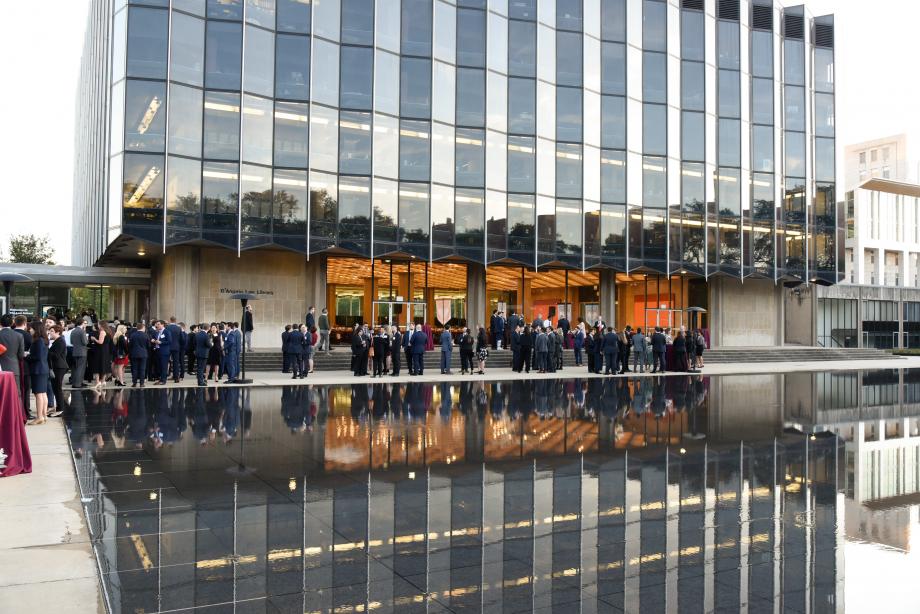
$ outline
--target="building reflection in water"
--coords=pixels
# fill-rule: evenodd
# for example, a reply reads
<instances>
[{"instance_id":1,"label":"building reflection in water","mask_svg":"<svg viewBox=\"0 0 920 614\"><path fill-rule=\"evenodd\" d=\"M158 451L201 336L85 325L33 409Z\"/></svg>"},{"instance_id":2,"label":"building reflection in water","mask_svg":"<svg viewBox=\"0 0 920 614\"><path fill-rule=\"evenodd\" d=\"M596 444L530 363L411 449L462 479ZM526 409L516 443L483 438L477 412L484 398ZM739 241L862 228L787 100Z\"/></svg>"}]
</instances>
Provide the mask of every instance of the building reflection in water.
<instances>
[{"instance_id":1,"label":"building reflection in water","mask_svg":"<svg viewBox=\"0 0 920 614\"><path fill-rule=\"evenodd\" d=\"M784 433L783 381L774 379L772 396L759 396L770 384L753 378L681 376L664 378L386 384L320 387L172 389L74 394L68 422L87 511L112 612L150 612L208 606L236 611L285 612L521 611L578 608L582 611L734 611L746 607L823 611L842 609L842 534L843 448L836 437Z\"/></svg>"}]
</instances>

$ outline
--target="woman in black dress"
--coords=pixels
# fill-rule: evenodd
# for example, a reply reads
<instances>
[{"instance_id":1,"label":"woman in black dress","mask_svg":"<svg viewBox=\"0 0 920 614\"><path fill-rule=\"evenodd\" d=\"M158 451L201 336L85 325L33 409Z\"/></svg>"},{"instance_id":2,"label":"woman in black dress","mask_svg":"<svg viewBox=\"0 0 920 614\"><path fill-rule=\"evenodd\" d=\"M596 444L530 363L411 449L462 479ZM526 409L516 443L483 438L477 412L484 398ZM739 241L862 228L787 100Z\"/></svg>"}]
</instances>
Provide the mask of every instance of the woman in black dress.
<instances>
[{"instance_id":1,"label":"woman in black dress","mask_svg":"<svg viewBox=\"0 0 920 614\"><path fill-rule=\"evenodd\" d=\"M687 339L685 336L683 331L679 331L673 343L673 348L675 360L676 371L685 372L688 370L687 346Z\"/></svg>"},{"instance_id":2,"label":"woman in black dress","mask_svg":"<svg viewBox=\"0 0 920 614\"><path fill-rule=\"evenodd\" d=\"M488 339L485 330L483 326L479 326L476 345L476 349L479 366L478 374L484 374L484 369L487 357L488 357Z\"/></svg>"},{"instance_id":3,"label":"woman in black dress","mask_svg":"<svg viewBox=\"0 0 920 614\"><path fill-rule=\"evenodd\" d=\"M211 378L213 373L215 383L218 381L222 354L222 348L221 337L216 325L212 323L208 332L211 338L212 346L209 350L207 364L206 380Z\"/></svg>"},{"instance_id":4,"label":"woman in black dress","mask_svg":"<svg viewBox=\"0 0 920 614\"><path fill-rule=\"evenodd\" d=\"M95 332L90 338L90 343L93 348L89 362L90 372L94 379L94 383L96 387L100 387L104 385L106 378L111 374L112 360L114 347L113 336L113 332L106 322L100 321Z\"/></svg>"}]
</instances>

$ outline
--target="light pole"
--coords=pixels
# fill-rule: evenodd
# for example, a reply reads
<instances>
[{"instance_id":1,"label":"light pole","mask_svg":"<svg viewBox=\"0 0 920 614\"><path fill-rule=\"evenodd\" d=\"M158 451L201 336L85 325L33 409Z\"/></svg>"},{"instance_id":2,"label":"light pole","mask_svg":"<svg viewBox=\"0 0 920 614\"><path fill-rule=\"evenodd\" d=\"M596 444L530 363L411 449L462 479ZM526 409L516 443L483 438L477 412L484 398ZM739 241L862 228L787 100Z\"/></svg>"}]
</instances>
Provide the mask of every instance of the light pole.
<instances>
[{"instance_id":1,"label":"light pole","mask_svg":"<svg viewBox=\"0 0 920 614\"><path fill-rule=\"evenodd\" d=\"M11 295L14 282L21 282L34 281L29 277L20 273L8 272L0 272L0 279L3 283L5 296L5 310L8 314L11 309Z\"/></svg>"},{"instance_id":2,"label":"light pole","mask_svg":"<svg viewBox=\"0 0 920 614\"><path fill-rule=\"evenodd\" d=\"M242 314L240 322L242 328L245 329L246 325L246 308L250 300L257 300L258 296L251 293L235 293L230 296L231 299L237 299L241 301ZM241 369L241 377L236 379L236 383L241 384L251 384L252 380L246 379L246 352L245 331L242 332L241 339L242 350Z\"/></svg>"}]
</instances>

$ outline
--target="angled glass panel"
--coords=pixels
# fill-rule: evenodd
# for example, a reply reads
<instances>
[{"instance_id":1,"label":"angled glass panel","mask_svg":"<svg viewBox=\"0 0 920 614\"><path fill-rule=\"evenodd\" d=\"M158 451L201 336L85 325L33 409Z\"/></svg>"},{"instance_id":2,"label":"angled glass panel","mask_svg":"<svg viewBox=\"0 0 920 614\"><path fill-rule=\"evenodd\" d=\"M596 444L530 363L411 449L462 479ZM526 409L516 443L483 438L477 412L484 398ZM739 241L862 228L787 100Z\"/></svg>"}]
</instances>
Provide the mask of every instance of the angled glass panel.
<instances>
[{"instance_id":1,"label":"angled glass panel","mask_svg":"<svg viewBox=\"0 0 920 614\"><path fill-rule=\"evenodd\" d=\"M165 83L129 79L126 83L124 110L125 114L124 125L125 149L131 151L163 152L165 143L166 108L165 101L166 90Z\"/></svg>"},{"instance_id":2,"label":"angled glass panel","mask_svg":"<svg viewBox=\"0 0 920 614\"><path fill-rule=\"evenodd\" d=\"M816 48L814 52L814 76L815 90L819 92L833 92L835 87L835 74L834 53L833 49L821 48Z\"/></svg>"},{"instance_id":3,"label":"angled glass panel","mask_svg":"<svg viewBox=\"0 0 920 614\"><path fill-rule=\"evenodd\" d=\"M272 143L273 137L273 104L271 100L244 94L242 111L243 115L242 136L242 161L271 165L273 149Z\"/></svg>"},{"instance_id":4,"label":"angled glass panel","mask_svg":"<svg viewBox=\"0 0 920 614\"><path fill-rule=\"evenodd\" d=\"M339 100L339 45L320 39L314 39L313 46L313 61L312 68L313 72L311 93L313 101L337 107Z\"/></svg>"},{"instance_id":5,"label":"angled glass panel","mask_svg":"<svg viewBox=\"0 0 920 614\"><path fill-rule=\"evenodd\" d=\"M371 120L371 113L341 111L339 118L339 173L351 174L370 175L372 171L371 166L372 141Z\"/></svg>"},{"instance_id":6,"label":"angled glass panel","mask_svg":"<svg viewBox=\"0 0 920 614\"><path fill-rule=\"evenodd\" d=\"M276 39L276 62L275 97L280 98L298 100L308 100L310 83L310 37L279 34Z\"/></svg>"},{"instance_id":7,"label":"angled glass panel","mask_svg":"<svg viewBox=\"0 0 920 614\"><path fill-rule=\"evenodd\" d=\"M339 183L338 216L339 216L338 243L341 247L363 254L370 254L371 192L371 183L369 177L350 177L342 176Z\"/></svg>"},{"instance_id":8,"label":"angled glass panel","mask_svg":"<svg viewBox=\"0 0 920 614\"><path fill-rule=\"evenodd\" d=\"M571 200L557 199L555 212L556 238L556 252L562 254L581 257L582 248L582 228L583 220L581 200Z\"/></svg>"},{"instance_id":9,"label":"angled glass panel","mask_svg":"<svg viewBox=\"0 0 920 614\"><path fill-rule=\"evenodd\" d=\"M601 5L601 35L603 40L612 41L626 41L626 0L605 0Z\"/></svg>"},{"instance_id":10,"label":"angled glass panel","mask_svg":"<svg viewBox=\"0 0 920 614\"><path fill-rule=\"evenodd\" d=\"M662 51L667 51L667 41L666 37L667 29L667 7L666 3L655 0L644 0L643 5L642 21L643 25L643 48L647 50Z\"/></svg>"},{"instance_id":11,"label":"angled glass panel","mask_svg":"<svg viewBox=\"0 0 920 614\"><path fill-rule=\"evenodd\" d=\"M718 68L740 70L740 29L739 22L735 21L727 21L719 20L717 28L717 40L718 62Z\"/></svg>"},{"instance_id":12,"label":"angled glass panel","mask_svg":"<svg viewBox=\"0 0 920 614\"><path fill-rule=\"evenodd\" d=\"M643 207L651 207L664 208L667 203L667 164L664 158L651 157L645 156L642 160L642 177Z\"/></svg>"},{"instance_id":13,"label":"angled glass panel","mask_svg":"<svg viewBox=\"0 0 920 614\"><path fill-rule=\"evenodd\" d=\"M388 0L387 5L387 10L378 11L376 17L376 44L378 48L386 49L394 53L400 53L401 47L401 0Z\"/></svg>"},{"instance_id":14,"label":"angled glass panel","mask_svg":"<svg viewBox=\"0 0 920 614\"><path fill-rule=\"evenodd\" d=\"M201 161L171 156L168 162L168 175L166 187L167 219L167 225L177 225L180 229L200 227L201 197Z\"/></svg>"},{"instance_id":15,"label":"angled glass panel","mask_svg":"<svg viewBox=\"0 0 920 614\"><path fill-rule=\"evenodd\" d=\"M471 9L457 8L457 30L456 37L457 43L456 60L458 65L481 68L485 66L486 44L486 11Z\"/></svg>"},{"instance_id":16,"label":"angled glass panel","mask_svg":"<svg viewBox=\"0 0 920 614\"><path fill-rule=\"evenodd\" d=\"M354 47L345 45L341 47L341 77L339 106L343 108L371 110L372 106L373 94L373 68L374 50L369 47Z\"/></svg>"},{"instance_id":17,"label":"angled glass panel","mask_svg":"<svg viewBox=\"0 0 920 614\"><path fill-rule=\"evenodd\" d=\"M241 211L241 232L263 235L270 233L272 212L272 173L271 168L247 164L242 164L240 178L241 188L241 197L240 201Z\"/></svg>"},{"instance_id":18,"label":"angled glass panel","mask_svg":"<svg viewBox=\"0 0 920 614\"><path fill-rule=\"evenodd\" d=\"M219 233L224 232L222 243L236 246L237 238L236 233L238 212L239 188L239 165L234 163L206 162L202 166L202 196L203 228Z\"/></svg>"},{"instance_id":19,"label":"angled glass panel","mask_svg":"<svg viewBox=\"0 0 920 614\"><path fill-rule=\"evenodd\" d=\"M507 206L508 223L508 248L510 252L528 252L532 261L534 251L535 227L535 199L534 195L518 194L509 194Z\"/></svg>"},{"instance_id":20,"label":"angled glass panel","mask_svg":"<svg viewBox=\"0 0 920 614\"><path fill-rule=\"evenodd\" d=\"M312 105L310 117L310 168L335 173L338 169L338 111L319 105Z\"/></svg>"},{"instance_id":21,"label":"angled glass panel","mask_svg":"<svg viewBox=\"0 0 920 614\"><path fill-rule=\"evenodd\" d=\"M341 1L330 2L313 0L313 8L312 23L311 27L314 34L332 41L339 41L341 24Z\"/></svg>"},{"instance_id":22,"label":"angled glass panel","mask_svg":"<svg viewBox=\"0 0 920 614\"><path fill-rule=\"evenodd\" d=\"M206 29L205 85L209 88L240 90L241 81L242 43L242 26L236 23L208 21Z\"/></svg>"},{"instance_id":23,"label":"angled glass panel","mask_svg":"<svg viewBox=\"0 0 920 614\"><path fill-rule=\"evenodd\" d=\"M643 102L649 102L664 103L667 101L666 54L653 52L645 52L643 55L643 64L642 68L643 82Z\"/></svg>"},{"instance_id":24,"label":"angled glass panel","mask_svg":"<svg viewBox=\"0 0 920 614\"><path fill-rule=\"evenodd\" d=\"M410 183L400 182L398 204L399 213L398 220L398 240L405 250L415 255L427 258L429 254L429 213L430 209L428 184Z\"/></svg>"},{"instance_id":25,"label":"angled glass panel","mask_svg":"<svg viewBox=\"0 0 920 614\"><path fill-rule=\"evenodd\" d=\"M205 14L205 10L206 0L173 0L172 5L173 9L182 11L203 17ZM163 2L163 5L168 5L168 2Z\"/></svg>"},{"instance_id":26,"label":"angled glass panel","mask_svg":"<svg viewBox=\"0 0 920 614\"><path fill-rule=\"evenodd\" d=\"M775 201L774 182L772 174L762 174L756 173L752 175L752 216L755 221L765 221L771 223L775 220Z\"/></svg>"},{"instance_id":27,"label":"angled glass panel","mask_svg":"<svg viewBox=\"0 0 920 614\"><path fill-rule=\"evenodd\" d=\"M705 214L705 184L704 165L699 163L683 163L681 171L681 189L682 211L687 214Z\"/></svg>"},{"instance_id":28,"label":"angled glass panel","mask_svg":"<svg viewBox=\"0 0 920 614\"><path fill-rule=\"evenodd\" d=\"M582 161L582 149L580 145L575 144L557 143L556 150L556 196L562 198L582 198L582 180L583 176Z\"/></svg>"},{"instance_id":29,"label":"angled glass panel","mask_svg":"<svg viewBox=\"0 0 920 614\"><path fill-rule=\"evenodd\" d=\"M170 113L168 147L170 153L196 157L201 157L202 151L202 127L203 91L196 88L187 87L176 84L170 84Z\"/></svg>"},{"instance_id":30,"label":"angled glass panel","mask_svg":"<svg viewBox=\"0 0 920 614\"><path fill-rule=\"evenodd\" d=\"M508 153L508 180L507 187L510 192L534 192L536 187L535 176L535 166L536 162L535 141L534 137L509 136L507 145Z\"/></svg>"},{"instance_id":31,"label":"angled glass panel","mask_svg":"<svg viewBox=\"0 0 920 614\"><path fill-rule=\"evenodd\" d=\"M124 158L123 182L122 186L123 218L124 224L151 225L158 225L157 235L161 236L161 229L164 201L164 156L160 154L153 155L147 154L125 153Z\"/></svg>"},{"instance_id":32,"label":"angled glass panel","mask_svg":"<svg viewBox=\"0 0 920 614\"><path fill-rule=\"evenodd\" d=\"M509 0L508 5L508 13L510 18L524 20L535 21L537 17L537 0Z\"/></svg>"},{"instance_id":33,"label":"angled glass panel","mask_svg":"<svg viewBox=\"0 0 920 614\"><path fill-rule=\"evenodd\" d=\"M202 86L204 82L204 40L205 24L204 20L175 12L172 21L172 34L173 40L170 51L171 57L171 80L198 86Z\"/></svg>"},{"instance_id":34,"label":"angled glass panel","mask_svg":"<svg viewBox=\"0 0 920 614\"><path fill-rule=\"evenodd\" d=\"M273 179L272 217L273 235L292 235L302 237L305 243L306 235L307 207L308 199L308 176L306 171L275 169Z\"/></svg>"},{"instance_id":35,"label":"angled glass panel","mask_svg":"<svg viewBox=\"0 0 920 614\"><path fill-rule=\"evenodd\" d=\"M790 130L805 131L805 115L806 111L805 102L805 88L800 86L785 86L784 91L784 97L785 117L784 126L786 130Z\"/></svg>"},{"instance_id":36,"label":"angled glass panel","mask_svg":"<svg viewBox=\"0 0 920 614\"><path fill-rule=\"evenodd\" d=\"M772 79L773 75L773 33L764 31L752 31L751 36L751 53L752 75L756 77L760 77Z\"/></svg>"},{"instance_id":37,"label":"angled glass panel","mask_svg":"<svg viewBox=\"0 0 920 614\"><path fill-rule=\"evenodd\" d=\"M718 164L721 166L729 166L740 167L740 128L741 124L739 120L729 119L720 119L718 126Z\"/></svg>"},{"instance_id":38,"label":"angled glass panel","mask_svg":"<svg viewBox=\"0 0 920 614\"><path fill-rule=\"evenodd\" d=\"M311 4L310 0L276 0L277 20L277 30L280 32L291 32L309 34L311 23Z\"/></svg>"},{"instance_id":39,"label":"angled glass panel","mask_svg":"<svg viewBox=\"0 0 920 614\"><path fill-rule=\"evenodd\" d=\"M375 80L374 84L375 92L375 106L378 111L398 116L400 101L399 92L400 70L400 60L397 55L377 49L375 59Z\"/></svg>"},{"instance_id":40,"label":"angled glass panel","mask_svg":"<svg viewBox=\"0 0 920 614\"><path fill-rule=\"evenodd\" d=\"M751 167L754 172L773 172L774 168L774 131L772 126L758 126L756 125L752 127L752 154Z\"/></svg>"},{"instance_id":41,"label":"angled glass panel","mask_svg":"<svg viewBox=\"0 0 920 614\"><path fill-rule=\"evenodd\" d=\"M517 134L534 135L536 131L536 80L519 78L509 78L508 83L508 133Z\"/></svg>"},{"instance_id":42,"label":"angled glass panel","mask_svg":"<svg viewBox=\"0 0 920 614\"><path fill-rule=\"evenodd\" d=\"M245 17L247 22L267 28L271 29L275 29L275 0L246 0L246 4Z\"/></svg>"},{"instance_id":43,"label":"angled glass panel","mask_svg":"<svg viewBox=\"0 0 920 614\"><path fill-rule=\"evenodd\" d=\"M665 105L653 104L644 104L642 112L643 130L643 152L647 154L658 155L667 155L667 109Z\"/></svg>"},{"instance_id":44,"label":"angled glass panel","mask_svg":"<svg viewBox=\"0 0 920 614\"><path fill-rule=\"evenodd\" d=\"M375 245L381 241L393 245L397 242L398 194L398 182L375 178L373 184L374 234Z\"/></svg>"},{"instance_id":45,"label":"angled glass panel","mask_svg":"<svg viewBox=\"0 0 920 614\"><path fill-rule=\"evenodd\" d=\"M243 5L242 0L207 0L207 17L217 19L230 19L241 20L243 15Z\"/></svg>"},{"instance_id":46,"label":"angled glass panel","mask_svg":"<svg viewBox=\"0 0 920 614\"><path fill-rule=\"evenodd\" d=\"M557 85L580 87L583 82L583 45L582 34L575 32L558 31L556 35L556 81Z\"/></svg>"},{"instance_id":47,"label":"angled glass panel","mask_svg":"<svg viewBox=\"0 0 920 614\"><path fill-rule=\"evenodd\" d=\"M832 137L835 136L835 122L834 95L830 94L816 93L814 97L815 111L815 135L820 136Z\"/></svg>"},{"instance_id":48,"label":"angled glass panel","mask_svg":"<svg viewBox=\"0 0 920 614\"><path fill-rule=\"evenodd\" d=\"M774 123L774 92L772 80L758 78L752 79L752 114L751 119L753 123L768 124Z\"/></svg>"},{"instance_id":49,"label":"angled glass panel","mask_svg":"<svg viewBox=\"0 0 920 614\"><path fill-rule=\"evenodd\" d=\"M785 146L785 172L787 176L804 176L806 173L805 144L806 139L804 133L794 132L787 131L784 136Z\"/></svg>"},{"instance_id":50,"label":"angled glass panel","mask_svg":"<svg viewBox=\"0 0 920 614\"><path fill-rule=\"evenodd\" d=\"M455 182L457 186L480 188L485 186L485 134L483 130L479 129L457 128L455 139L456 144L455 165Z\"/></svg>"},{"instance_id":51,"label":"angled glass panel","mask_svg":"<svg viewBox=\"0 0 920 614\"><path fill-rule=\"evenodd\" d=\"M374 0L341 0L341 43L346 44L372 45L374 41Z\"/></svg>"},{"instance_id":52,"label":"angled glass panel","mask_svg":"<svg viewBox=\"0 0 920 614\"><path fill-rule=\"evenodd\" d=\"M683 61L681 65L681 105L684 110L692 110L701 111L705 110L705 87L704 64L699 62L693 62Z\"/></svg>"},{"instance_id":53,"label":"angled glass panel","mask_svg":"<svg viewBox=\"0 0 920 614\"><path fill-rule=\"evenodd\" d=\"M431 114L431 60L427 59L411 57L401 57L400 97L400 114L405 117L422 118L429 118Z\"/></svg>"},{"instance_id":54,"label":"angled glass panel","mask_svg":"<svg viewBox=\"0 0 920 614\"><path fill-rule=\"evenodd\" d=\"M394 179L398 178L399 170L399 124L398 119L377 113L374 120L373 160L374 174L378 176L388 177Z\"/></svg>"},{"instance_id":55,"label":"angled glass panel","mask_svg":"<svg viewBox=\"0 0 920 614\"><path fill-rule=\"evenodd\" d=\"M814 145L815 168L814 172L816 181L822 181L831 182L835 181L835 142L833 138L820 138L815 138Z\"/></svg>"},{"instance_id":56,"label":"angled glass panel","mask_svg":"<svg viewBox=\"0 0 920 614\"><path fill-rule=\"evenodd\" d=\"M718 114L723 117L740 118L740 75L738 71L732 70L719 70L718 75Z\"/></svg>"},{"instance_id":57,"label":"angled glass panel","mask_svg":"<svg viewBox=\"0 0 920 614\"><path fill-rule=\"evenodd\" d=\"M412 181L428 181L430 177L430 123L422 121L401 120L400 125L399 154L400 168L400 179Z\"/></svg>"},{"instance_id":58,"label":"angled glass panel","mask_svg":"<svg viewBox=\"0 0 920 614\"><path fill-rule=\"evenodd\" d=\"M485 71L481 69L457 68L457 92L456 122L457 126L468 126L481 127L485 125Z\"/></svg>"},{"instance_id":59,"label":"angled glass panel","mask_svg":"<svg viewBox=\"0 0 920 614\"><path fill-rule=\"evenodd\" d=\"M338 216L338 187L335 174L311 172L309 178L310 201L309 220L310 251L315 252L334 246Z\"/></svg>"},{"instance_id":60,"label":"angled glass panel","mask_svg":"<svg viewBox=\"0 0 920 614\"><path fill-rule=\"evenodd\" d=\"M209 159L238 161L240 153L240 99L239 94L206 91L205 95L204 110L204 157Z\"/></svg>"},{"instance_id":61,"label":"angled glass panel","mask_svg":"<svg viewBox=\"0 0 920 614\"><path fill-rule=\"evenodd\" d=\"M567 30L580 31L584 28L582 27L583 17L582 0L556 0L556 27L560 30Z\"/></svg>"},{"instance_id":62,"label":"angled glass panel","mask_svg":"<svg viewBox=\"0 0 920 614\"><path fill-rule=\"evenodd\" d=\"M703 11L684 10L681 13L681 55L682 59L687 60L703 61L705 58L704 43L705 45L704 26L704 15Z\"/></svg>"},{"instance_id":63,"label":"angled glass panel","mask_svg":"<svg viewBox=\"0 0 920 614\"><path fill-rule=\"evenodd\" d=\"M805 85L805 69L804 42L800 40L786 39L783 44L783 61L784 65L783 80L786 84Z\"/></svg>"},{"instance_id":64,"label":"angled glass panel","mask_svg":"<svg viewBox=\"0 0 920 614\"><path fill-rule=\"evenodd\" d=\"M137 7L128 8L127 59L127 76L132 77L138 77L160 79L165 79L167 75L167 45L169 13L163 10Z\"/></svg>"},{"instance_id":65,"label":"angled glass panel","mask_svg":"<svg viewBox=\"0 0 920 614\"><path fill-rule=\"evenodd\" d=\"M740 173L739 169L720 168L717 171L717 203L720 216L726 216L737 217L741 215L741 196Z\"/></svg>"},{"instance_id":66,"label":"angled glass panel","mask_svg":"<svg viewBox=\"0 0 920 614\"><path fill-rule=\"evenodd\" d=\"M472 250L483 248L484 240L485 198L483 190L460 188L455 190L455 217L456 221L455 230L457 247Z\"/></svg>"},{"instance_id":67,"label":"angled glass panel","mask_svg":"<svg viewBox=\"0 0 920 614\"><path fill-rule=\"evenodd\" d=\"M274 166L283 167L306 168L308 164L309 114L309 105L304 103L279 102L275 102L274 119L275 123L274 134Z\"/></svg>"},{"instance_id":68,"label":"angled glass panel","mask_svg":"<svg viewBox=\"0 0 920 614\"><path fill-rule=\"evenodd\" d=\"M433 53L435 59L456 65L457 39L457 31L456 20L457 12L454 6L443 2L434 2L434 27L433 42L434 46Z\"/></svg>"},{"instance_id":69,"label":"angled glass panel","mask_svg":"<svg viewBox=\"0 0 920 614\"><path fill-rule=\"evenodd\" d=\"M626 201L626 159L625 152L620 150L602 150L601 155L600 183L601 193L601 200L605 202L621 203Z\"/></svg>"},{"instance_id":70,"label":"angled glass panel","mask_svg":"<svg viewBox=\"0 0 920 614\"><path fill-rule=\"evenodd\" d=\"M681 117L682 118L681 133L681 159L689 161L705 161L705 117L704 113L698 112L684 112Z\"/></svg>"},{"instance_id":71,"label":"angled glass panel","mask_svg":"<svg viewBox=\"0 0 920 614\"><path fill-rule=\"evenodd\" d=\"M602 121L601 126L601 143L603 148L626 148L626 102L625 97L617 96L603 96L601 106Z\"/></svg>"}]
</instances>

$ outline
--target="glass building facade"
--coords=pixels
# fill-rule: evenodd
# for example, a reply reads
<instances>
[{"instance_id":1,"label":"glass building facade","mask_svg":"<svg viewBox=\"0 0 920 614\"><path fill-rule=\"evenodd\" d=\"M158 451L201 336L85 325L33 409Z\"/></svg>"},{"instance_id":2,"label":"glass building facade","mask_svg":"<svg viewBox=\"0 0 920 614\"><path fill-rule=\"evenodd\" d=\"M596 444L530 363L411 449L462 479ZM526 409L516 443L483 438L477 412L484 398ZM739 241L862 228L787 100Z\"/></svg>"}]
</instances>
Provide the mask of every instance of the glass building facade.
<instances>
[{"instance_id":1,"label":"glass building facade","mask_svg":"<svg viewBox=\"0 0 920 614\"><path fill-rule=\"evenodd\" d=\"M344 252L354 256L562 268L733 276L835 283L838 278L839 225L835 198L833 17L811 18L802 6L784 8L768 1L538 0L117 0L93 4L84 68L76 209L84 238L76 242L75 261L95 263L113 242L127 238L166 248L181 244L219 245L235 252L271 246L307 255Z\"/></svg>"}]
</instances>

